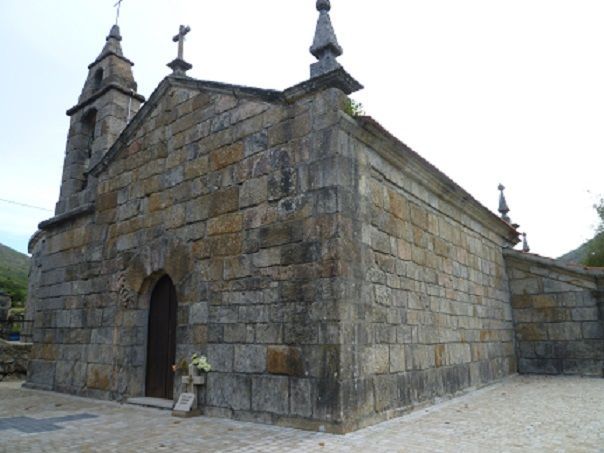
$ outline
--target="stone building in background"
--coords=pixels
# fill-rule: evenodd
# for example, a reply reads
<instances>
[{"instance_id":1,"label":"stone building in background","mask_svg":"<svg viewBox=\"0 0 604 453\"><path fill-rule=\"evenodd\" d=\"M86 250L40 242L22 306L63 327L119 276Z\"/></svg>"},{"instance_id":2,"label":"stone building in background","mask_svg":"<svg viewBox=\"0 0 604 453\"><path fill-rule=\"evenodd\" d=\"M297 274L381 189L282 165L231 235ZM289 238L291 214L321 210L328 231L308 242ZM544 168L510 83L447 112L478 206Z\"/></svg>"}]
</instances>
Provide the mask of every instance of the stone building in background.
<instances>
[{"instance_id":1,"label":"stone building in background","mask_svg":"<svg viewBox=\"0 0 604 453\"><path fill-rule=\"evenodd\" d=\"M564 269L556 263L510 250L518 241L517 229L488 210L452 180L382 128L373 118L356 115L348 95L362 87L335 60L342 53L329 19L329 0L318 0L320 15L311 52L317 57L310 79L281 92L198 80L185 76L189 66L181 57L170 64L175 73L165 78L146 102L137 92L130 61L122 55L120 29L113 27L101 55L89 66L89 75L77 105L68 111L71 118L61 191L55 217L42 223L35 243L29 307L35 322L27 386L99 398L123 400L133 397L174 398L179 385L171 367L195 353L205 353L214 368L200 397L205 414L345 433L397 415L419 404L489 383L519 371L572 373L602 375L604 345L599 297L602 272ZM590 274L579 283L569 273Z\"/></svg>"}]
</instances>

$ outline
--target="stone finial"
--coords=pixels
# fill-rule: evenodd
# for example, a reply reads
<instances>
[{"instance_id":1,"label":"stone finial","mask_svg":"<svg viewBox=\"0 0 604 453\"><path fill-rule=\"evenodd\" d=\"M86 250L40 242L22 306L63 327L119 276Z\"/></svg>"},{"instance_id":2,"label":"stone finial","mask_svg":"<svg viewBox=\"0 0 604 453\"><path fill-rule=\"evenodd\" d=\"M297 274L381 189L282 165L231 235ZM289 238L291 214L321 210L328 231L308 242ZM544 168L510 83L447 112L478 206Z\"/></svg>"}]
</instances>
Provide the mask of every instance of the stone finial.
<instances>
[{"instance_id":1,"label":"stone finial","mask_svg":"<svg viewBox=\"0 0 604 453\"><path fill-rule=\"evenodd\" d=\"M106 38L106 42L102 51L97 60L99 60L103 57L109 54L114 54L119 56L123 56L121 45L122 37L120 31L119 25L113 25L110 30L109 34Z\"/></svg>"},{"instance_id":2,"label":"stone finial","mask_svg":"<svg viewBox=\"0 0 604 453\"><path fill-rule=\"evenodd\" d=\"M522 250L524 253L528 253L530 252L530 248L527 241L526 236L527 238L527 233L522 233L523 239L523 246Z\"/></svg>"},{"instance_id":3,"label":"stone finial","mask_svg":"<svg viewBox=\"0 0 604 453\"><path fill-rule=\"evenodd\" d=\"M188 26L181 25L179 29L179 33L175 36L174 35L173 41L178 43L178 54L177 58L168 64L167 66L171 68L174 76L186 76L186 71L190 70L193 66L189 63L184 60L184 43L185 37L192 29Z\"/></svg>"},{"instance_id":4,"label":"stone finial","mask_svg":"<svg viewBox=\"0 0 604 453\"><path fill-rule=\"evenodd\" d=\"M117 25L113 25L111 29L109 34L106 39L108 42L110 39L114 39L118 41L122 41L122 37L120 33L120 29L118 25L116 24Z\"/></svg>"},{"instance_id":5,"label":"stone finial","mask_svg":"<svg viewBox=\"0 0 604 453\"><path fill-rule=\"evenodd\" d=\"M313 44L310 49L311 54L316 57L319 61L311 65L311 78L319 76L341 68L341 65L337 62L336 58L343 54L343 49L338 43L330 18L329 13L331 5L329 0L318 0L316 6L320 14L318 20Z\"/></svg>"},{"instance_id":6,"label":"stone finial","mask_svg":"<svg viewBox=\"0 0 604 453\"><path fill-rule=\"evenodd\" d=\"M501 215L501 219L509 223L511 223L511 218L507 215L510 211L509 207L508 207L504 192L505 188L501 183L498 187L498 189L500 192L499 207L498 211L499 211Z\"/></svg>"}]
</instances>

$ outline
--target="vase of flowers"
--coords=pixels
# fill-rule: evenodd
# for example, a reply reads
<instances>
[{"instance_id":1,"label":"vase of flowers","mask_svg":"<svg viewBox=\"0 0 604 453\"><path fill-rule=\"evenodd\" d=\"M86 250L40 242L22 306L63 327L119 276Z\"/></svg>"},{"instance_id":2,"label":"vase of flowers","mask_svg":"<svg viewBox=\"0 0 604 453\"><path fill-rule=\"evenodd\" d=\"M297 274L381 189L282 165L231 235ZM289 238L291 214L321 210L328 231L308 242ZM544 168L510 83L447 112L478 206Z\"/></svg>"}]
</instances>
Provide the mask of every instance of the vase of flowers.
<instances>
[{"instance_id":1,"label":"vase of flowers","mask_svg":"<svg viewBox=\"0 0 604 453\"><path fill-rule=\"evenodd\" d=\"M210 372L212 368L207 360L206 356L195 354L192 355L191 361L189 365L189 372L190 376L199 376L201 372L205 373Z\"/></svg>"}]
</instances>

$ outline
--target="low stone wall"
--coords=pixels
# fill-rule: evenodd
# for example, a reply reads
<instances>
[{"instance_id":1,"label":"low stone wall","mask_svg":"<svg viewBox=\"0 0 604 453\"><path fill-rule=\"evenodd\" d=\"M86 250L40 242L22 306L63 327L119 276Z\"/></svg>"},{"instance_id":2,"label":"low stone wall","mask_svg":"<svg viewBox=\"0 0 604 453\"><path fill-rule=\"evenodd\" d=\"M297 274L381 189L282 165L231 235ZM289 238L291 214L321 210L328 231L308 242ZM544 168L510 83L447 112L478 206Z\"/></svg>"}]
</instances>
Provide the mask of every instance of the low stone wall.
<instances>
[{"instance_id":1,"label":"low stone wall","mask_svg":"<svg viewBox=\"0 0 604 453\"><path fill-rule=\"evenodd\" d=\"M519 370L520 373L555 374L568 374L590 376L604 376L604 293L602 283L604 279L604 270L569 266L557 261L513 251L505 251L509 271Z\"/></svg>"},{"instance_id":2,"label":"low stone wall","mask_svg":"<svg viewBox=\"0 0 604 453\"><path fill-rule=\"evenodd\" d=\"M32 345L28 343L13 343L0 340L0 381L10 377L22 378L26 376L28 362L32 347Z\"/></svg>"}]
</instances>

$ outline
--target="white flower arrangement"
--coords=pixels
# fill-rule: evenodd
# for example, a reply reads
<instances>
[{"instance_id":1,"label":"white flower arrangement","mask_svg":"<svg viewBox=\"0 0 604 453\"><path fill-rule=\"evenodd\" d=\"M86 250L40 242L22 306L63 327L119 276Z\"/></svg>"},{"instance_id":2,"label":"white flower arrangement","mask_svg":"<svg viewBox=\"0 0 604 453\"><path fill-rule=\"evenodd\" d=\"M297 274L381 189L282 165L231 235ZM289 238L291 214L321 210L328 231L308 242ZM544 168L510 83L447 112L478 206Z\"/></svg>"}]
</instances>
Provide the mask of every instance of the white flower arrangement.
<instances>
[{"instance_id":1,"label":"white flower arrangement","mask_svg":"<svg viewBox=\"0 0 604 453\"><path fill-rule=\"evenodd\" d=\"M192 355L191 361L191 365L197 368L199 371L208 372L212 370L212 366L210 364L207 360L206 356L198 356L196 353Z\"/></svg>"}]
</instances>

